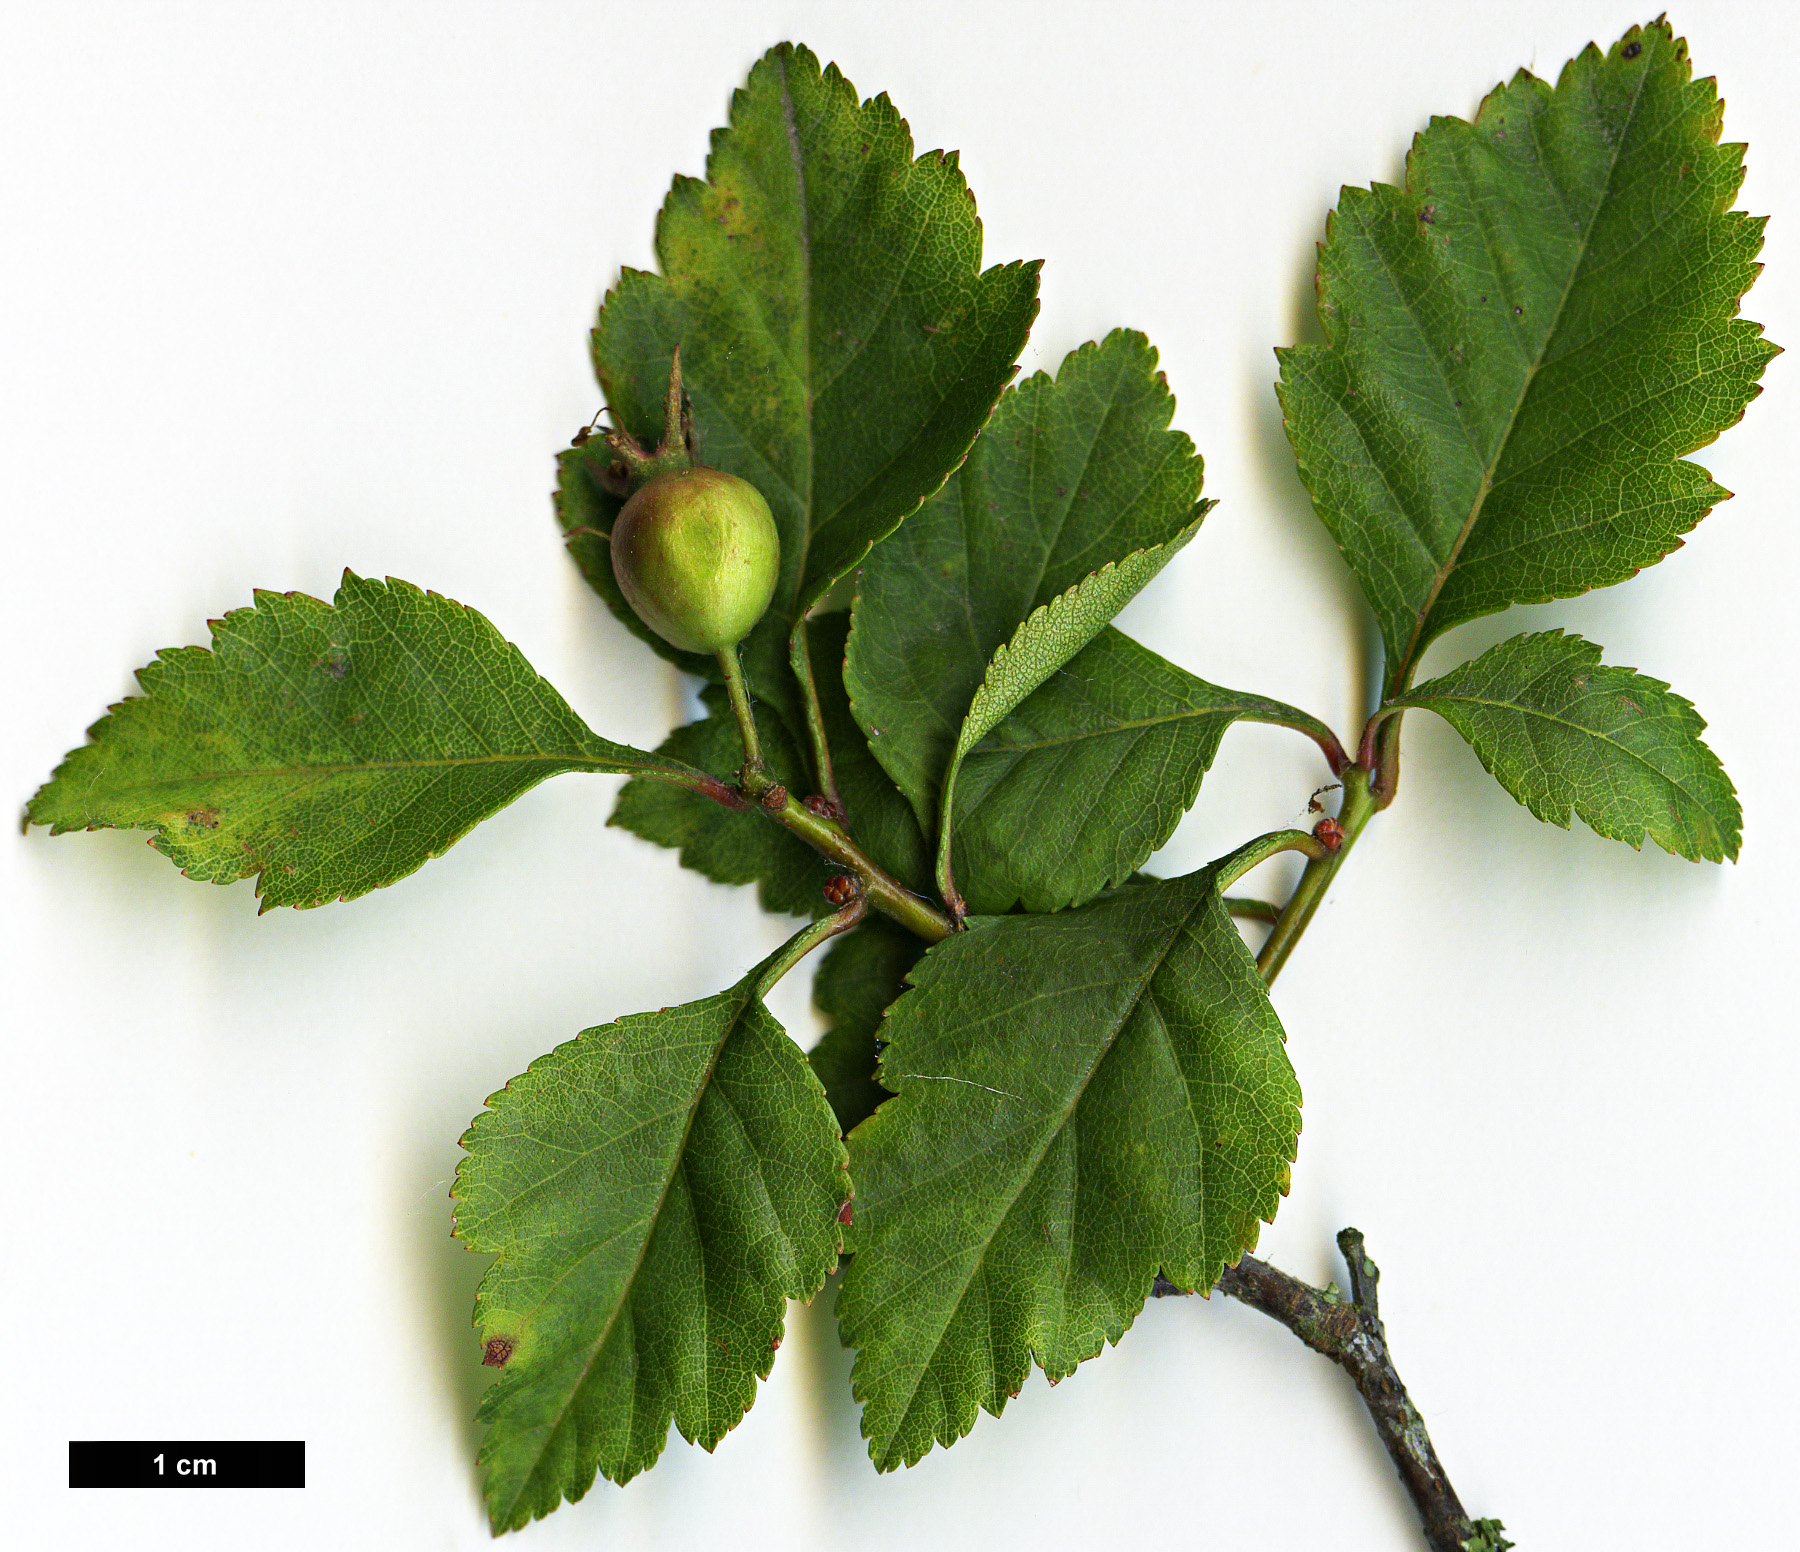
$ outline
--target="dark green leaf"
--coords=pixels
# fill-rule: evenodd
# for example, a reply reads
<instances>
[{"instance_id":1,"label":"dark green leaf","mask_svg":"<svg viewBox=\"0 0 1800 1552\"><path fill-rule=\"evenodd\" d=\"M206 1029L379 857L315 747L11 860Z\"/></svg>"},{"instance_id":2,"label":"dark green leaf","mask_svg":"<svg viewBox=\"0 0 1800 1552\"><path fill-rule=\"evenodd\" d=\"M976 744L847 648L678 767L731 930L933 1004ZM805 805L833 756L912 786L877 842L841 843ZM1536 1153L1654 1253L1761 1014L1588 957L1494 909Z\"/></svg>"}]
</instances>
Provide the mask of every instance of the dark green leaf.
<instances>
[{"instance_id":1,"label":"dark green leaf","mask_svg":"<svg viewBox=\"0 0 1800 1552\"><path fill-rule=\"evenodd\" d=\"M813 990L818 1008L833 1023L808 1055L843 1130L846 1134L891 1095L876 1082L877 1032L885 1010L904 990L904 977L923 954L925 945L910 933L883 918L871 915L857 930L833 944L820 965Z\"/></svg>"},{"instance_id":2,"label":"dark green leaf","mask_svg":"<svg viewBox=\"0 0 1800 1552\"><path fill-rule=\"evenodd\" d=\"M167 649L137 675L145 694L114 706L32 800L28 815L58 831L115 827L154 829L153 844L191 877L225 883L256 874L263 908L350 899L406 876L538 782L565 771L653 773L686 782L704 778L679 762L612 743L595 735L487 620L473 610L403 582L366 580L347 573L332 605L299 593L257 593L256 604L212 622L213 648Z\"/></svg>"},{"instance_id":3,"label":"dark green leaf","mask_svg":"<svg viewBox=\"0 0 1800 1552\"><path fill-rule=\"evenodd\" d=\"M964 456L1012 372L1036 309L1036 265L1015 264L980 271L981 229L954 153L929 152L915 161L907 126L885 96L859 104L854 87L804 48L784 44L768 53L733 100L730 127L714 134L705 182L678 177L657 223L659 275L628 270L606 300L594 338L595 365L610 407L624 428L651 439L662 433L662 399L673 349L678 343L705 462L747 478L768 498L782 538L782 570L773 611L785 630L940 484ZM570 494L577 472L606 457L598 439L564 454L562 522L610 531L610 503ZM584 568L618 606L591 550Z\"/></svg>"},{"instance_id":4,"label":"dark green leaf","mask_svg":"<svg viewBox=\"0 0 1800 1552\"><path fill-rule=\"evenodd\" d=\"M1197 518L1167 543L1133 553L1102 568L1034 612L1019 626L1008 643L997 649L972 700L945 773L939 825L937 876L945 901L954 900L950 863L954 794L963 759L1039 687L1097 637L1112 618L1154 578L1197 532L1201 519Z\"/></svg>"},{"instance_id":5,"label":"dark green leaf","mask_svg":"<svg viewBox=\"0 0 1800 1552\"><path fill-rule=\"evenodd\" d=\"M810 619L807 634L826 734L831 752L839 795L846 808L850 830L867 855L893 877L917 893L930 890L931 854L911 807L874 758L861 729L852 716L843 685L845 641L850 619L846 613L835 612Z\"/></svg>"},{"instance_id":6,"label":"dark green leaf","mask_svg":"<svg viewBox=\"0 0 1800 1552\"><path fill-rule=\"evenodd\" d=\"M679 849L681 863L722 884L759 883L759 900L768 911L814 917L830 910L821 892L834 871L819 854L751 806L728 807L696 791L650 778L630 780L621 790L610 822L658 845ZM658 749L659 755L718 775L726 785L744 761L743 744L724 688L709 685L701 694L710 715L675 731ZM766 767L773 778L794 790L805 792L802 760L779 718L759 714L759 736Z\"/></svg>"},{"instance_id":7,"label":"dark green leaf","mask_svg":"<svg viewBox=\"0 0 1800 1552\"><path fill-rule=\"evenodd\" d=\"M1665 850L1692 860L1736 858L1742 817L1731 782L1700 735L1706 725L1690 704L1663 684L1624 667L1601 665L1601 648L1557 631L1513 638L1402 697L1396 705L1428 708L1447 719L1468 741L1486 769L1537 818L1568 829L1572 811L1599 834L1640 848L1646 835Z\"/></svg>"},{"instance_id":8,"label":"dark green leaf","mask_svg":"<svg viewBox=\"0 0 1800 1552\"><path fill-rule=\"evenodd\" d=\"M1405 188L1345 189L1319 257L1319 309L1329 344L1283 350L1280 397L1304 482L1376 611L1388 653L1391 692L1403 688L1425 645L1453 624L1518 603L1567 596L1622 580L1666 555L1725 493L1698 467L1678 460L1738 420L1775 348L1736 312L1756 273L1763 221L1730 210L1742 179L1742 146L1718 144L1723 111L1712 80L1693 81L1685 45L1663 23L1631 31L1605 56L1592 46L1567 65L1555 89L1524 72L1486 98L1473 124L1438 117L1412 146Z\"/></svg>"},{"instance_id":9,"label":"dark green leaf","mask_svg":"<svg viewBox=\"0 0 1800 1552\"><path fill-rule=\"evenodd\" d=\"M861 574L845 677L852 705L877 757L912 803L922 828L934 830L944 777L966 713L991 659L1028 615L1110 561L1169 541L1206 509L1199 501L1203 469L1188 437L1169 428L1175 404L1144 336L1121 330L1068 356L1054 381L1040 373L1007 392L960 472L870 556Z\"/></svg>"},{"instance_id":10,"label":"dark green leaf","mask_svg":"<svg viewBox=\"0 0 1800 1552\"><path fill-rule=\"evenodd\" d=\"M598 1472L620 1483L655 1463L672 1418L684 1437L710 1448L744 1416L780 1342L786 1298L811 1299L835 1263L840 1243L839 1210L850 1192L835 1120L805 1059L756 997L761 966L730 992L588 1030L537 1062L492 1097L461 1140L468 1154L456 1173L457 1234L473 1249L499 1255L481 1282L474 1315L488 1362L505 1368L477 1414L490 1428L481 1453L491 1523L498 1534L584 1495Z\"/></svg>"},{"instance_id":11,"label":"dark green leaf","mask_svg":"<svg viewBox=\"0 0 1800 1552\"><path fill-rule=\"evenodd\" d=\"M883 1469L918 1460L936 1441L949 1444L973 1427L978 1405L998 1414L1035 1359L1056 1380L1129 1327L1159 1271L1180 1287L1205 1289L1249 1246L1285 1191L1299 1127L1299 1092L1264 985L1220 899L1217 866L1182 879L1129 886L1069 912L981 919L926 953L882 1028L881 1082L897 1095L852 1134L855 1255L837 1306L844 1339L860 1350L853 1377L873 1461Z\"/></svg>"},{"instance_id":12,"label":"dark green leaf","mask_svg":"<svg viewBox=\"0 0 1800 1552\"><path fill-rule=\"evenodd\" d=\"M960 769L955 803L956 883L971 911L999 914L1021 904L1029 911L1061 910L1124 880L1167 840L1194 797L1228 727L1242 719L1315 729L1313 718L1278 702L1209 685L1110 627L1049 679L970 752Z\"/></svg>"}]
</instances>

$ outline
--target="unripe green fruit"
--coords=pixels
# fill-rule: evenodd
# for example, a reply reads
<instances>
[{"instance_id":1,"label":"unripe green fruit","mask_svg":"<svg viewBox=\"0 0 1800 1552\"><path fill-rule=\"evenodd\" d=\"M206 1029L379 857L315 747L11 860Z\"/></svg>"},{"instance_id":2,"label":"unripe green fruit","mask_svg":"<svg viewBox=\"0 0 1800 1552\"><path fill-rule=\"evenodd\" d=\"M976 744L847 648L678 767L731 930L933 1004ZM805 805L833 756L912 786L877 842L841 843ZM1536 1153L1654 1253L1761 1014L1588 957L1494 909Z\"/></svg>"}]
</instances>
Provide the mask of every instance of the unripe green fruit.
<instances>
[{"instance_id":1,"label":"unripe green fruit","mask_svg":"<svg viewBox=\"0 0 1800 1552\"><path fill-rule=\"evenodd\" d=\"M774 592L779 566L779 538L768 503L750 483L723 471L697 467L666 472L649 481L629 498L613 526L610 544L614 575L632 608L653 631L679 649L712 654L737 644L766 612Z\"/></svg>"}]
</instances>

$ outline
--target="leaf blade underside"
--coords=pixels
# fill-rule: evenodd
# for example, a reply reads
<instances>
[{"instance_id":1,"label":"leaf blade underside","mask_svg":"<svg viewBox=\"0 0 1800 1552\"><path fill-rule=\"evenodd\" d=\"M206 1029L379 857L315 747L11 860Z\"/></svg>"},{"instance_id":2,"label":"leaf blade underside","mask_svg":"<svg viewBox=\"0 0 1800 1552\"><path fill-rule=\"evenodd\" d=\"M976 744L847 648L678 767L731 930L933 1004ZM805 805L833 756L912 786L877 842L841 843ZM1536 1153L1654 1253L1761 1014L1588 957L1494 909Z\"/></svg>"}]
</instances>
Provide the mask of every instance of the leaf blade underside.
<instances>
[{"instance_id":1,"label":"leaf blade underside","mask_svg":"<svg viewBox=\"0 0 1800 1552\"><path fill-rule=\"evenodd\" d=\"M492 1096L461 1141L467 1152L455 1176L456 1233L471 1249L497 1254L477 1293L475 1321L489 1359L504 1369L476 1415L490 1427L479 1455L495 1534L583 1497L598 1473L620 1483L656 1462L672 1419L685 1438L711 1449L747 1410L780 1342L787 1298L811 1299L835 1263L841 1240L838 1212L850 1194L837 1124L806 1059L756 997L760 966L728 993L581 1032Z\"/></svg>"},{"instance_id":2,"label":"leaf blade underside","mask_svg":"<svg viewBox=\"0 0 1800 1552\"><path fill-rule=\"evenodd\" d=\"M887 1470L965 1435L981 1407L997 1415L1036 1359L1055 1380L1129 1327L1159 1271L1182 1287L1205 1289L1250 1246L1285 1191L1299 1126L1299 1092L1265 988L1219 896L1214 867L1182 879L1132 885L1070 912L980 919L927 953L882 1027L881 1083L896 1094L849 1138L856 1192L852 1263L838 1298L843 1339L860 1350L852 1376L874 1464Z\"/></svg>"},{"instance_id":3,"label":"leaf blade underside","mask_svg":"<svg viewBox=\"0 0 1800 1552\"><path fill-rule=\"evenodd\" d=\"M1447 628L1485 613L1616 583L1662 558L1727 493L1684 457L1739 420L1775 347L1736 311L1755 274L1764 221L1730 210L1743 176L1742 147L1718 144L1723 111L1712 80L1693 81L1685 45L1659 24L1629 32L1604 55L1591 46L1566 66L1555 88L1523 72L1488 96L1473 122L1436 117L1408 155L1406 187L1346 188L1320 251L1317 294L1328 344L1281 349L1279 397L1304 484L1376 613L1387 649L1390 694L1404 687L1424 648Z\"/></svg>"},{"instance_id":4,"label":"leaf blade underside","mask_svg":"<svg viewBox=\"0 0 1800 1552\"><path fill-rule=\"evenodd\" d=\"M487 817L547 777L569 771L647 773L683 781L701 779L691 768L596 736L481 614L393 578L385 583L347 573L331 605L303 594L258 592L255 604L212 622L212 648L167 649L137 675L145 693L113 706L30 802L29 818L53 829L147 828L153 844L190 877L226 884L255 874L262 909L349 900L413 872Z\"/></svg>"},{"instance_id":5,"label":"leaf blade underside","mask_svg":"<svg viewBox=\"0 0 1800 1552\"><path fill-rule=\"evenodd\" d=\"M1515 637L1412 691L1394 704L1433 710L1457 729L1503 788L1540 820L1568 829L1573 812L1598 834L1640 849L1646 835L1668 852L1694 861L1736 859L1742 820L1733 785L1700 735L1706 725L1693 706L1666 685L1625 667L1601 665L1601 648L1578 637L1553 632Z\"/></svg>"}]
</instances>

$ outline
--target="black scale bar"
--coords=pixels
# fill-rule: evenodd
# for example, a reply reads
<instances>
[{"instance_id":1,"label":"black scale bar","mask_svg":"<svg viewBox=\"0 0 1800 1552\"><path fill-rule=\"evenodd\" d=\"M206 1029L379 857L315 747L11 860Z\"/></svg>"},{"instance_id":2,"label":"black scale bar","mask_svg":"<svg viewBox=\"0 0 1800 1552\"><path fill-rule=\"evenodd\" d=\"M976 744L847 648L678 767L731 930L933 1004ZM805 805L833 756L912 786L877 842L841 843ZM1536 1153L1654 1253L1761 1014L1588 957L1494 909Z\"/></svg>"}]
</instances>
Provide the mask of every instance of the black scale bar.
<instances>
[{"instance_id":1,"label":"black scale bar","mask_svg":"<svg viewBox=\"0 0 1800 1552\"><path fill-rule=\"evenodd\" d=\"M69 1446L69 1487L73 1488L305 1488L305 1441L72 1441Z\"/></svg>"}]
</instances>

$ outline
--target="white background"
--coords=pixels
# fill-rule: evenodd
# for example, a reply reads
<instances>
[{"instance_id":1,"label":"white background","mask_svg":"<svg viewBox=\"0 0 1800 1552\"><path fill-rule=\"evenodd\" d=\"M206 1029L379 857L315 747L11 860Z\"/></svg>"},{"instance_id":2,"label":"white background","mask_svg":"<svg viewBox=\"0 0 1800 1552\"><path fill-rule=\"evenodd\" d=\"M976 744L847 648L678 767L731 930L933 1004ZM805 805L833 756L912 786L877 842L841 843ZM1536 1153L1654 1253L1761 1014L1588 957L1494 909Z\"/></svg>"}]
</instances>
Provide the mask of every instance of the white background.
<instances>
[{"instance_id":1,"label":"white background","mask_svg":"<svg viewBox=\"0 0 1800 1552\"><path fill-rule=\"evenodd\" d=\"M1524 66L1544 72L1647 15L1582 0L1485 6L1322 5L796 4L14 6L0 73L5 800L22 802L158 648L193 642L257 586L331 595L341 568L406 578L481 608L601 732L651 746L687 711L689 690L613 622L562 554L549 508L553 453L598 407L584 336L620 265L650 266L653 218L673 172L698 173L731 91L767 46L793 36L900 106L920 148L959 147L986 226L986 261L1046 260L1028 372L1121 323L1151 335L1223 506L1124 624L1203 677L1307 705L1351 736L1373 665L1367 616L1296 480L1272 392L1273 346L1311 337L1312 252L1340 183L1397 178L1411 134ZM1444 724L1410 717L1402 798L1370 831L1275 993L1307 1099L1293 1192L1261 1252L1311 1281L1340 1275L1331 1238L1347 1222L1368 1232L1396 1356L1470 1511L1501 1516L1525 1549L1775 1545L1791 1534L1794 1239L1795 634L1794 358L1776 361L1745 423L1699 456L1737 497L1634 585L1467 626L1433 650L1429 673L1521 629L1568 626L1695 700L1745 801L1744 860L1714 868L1539 825L1501 792ZM5 840L3 1226L5 1540L20 1548L473 1548L486 1543L469 1418L485 1380L468 1316L482 1262L449 1239L457 1137L489 1091L583 1026L723 987L788 931L605 821L616 780L567 778L538 789L400 886L318 911L256 914L252 888L191 885L129 832ZM1040 1381L956 1448L885 1478L868 1468L826 1299L797 1316L761 1402L711 1459L675 1439L658 1468L525 1531L522 1546L1050 1547L1229 1542L1366 1550L1418 1546L1410 1511L1346 1380L1270 1321L1225 1301L1168 1300L1054 1393ZM1794 24L1780 8L1689 0L1674 18L1729 99L1725 133L1752 146L1743 206L1774 217L1748 316L1799 342ZM305 1493L70 1493L69 1439L305 1438ZM1158 868L1173 873L1298 816L1322 771L1308 743L1277 731L1239 729ZM776 1010L803 1040L816 1029L797 975Z\"/></svg>"}]
</instances>

